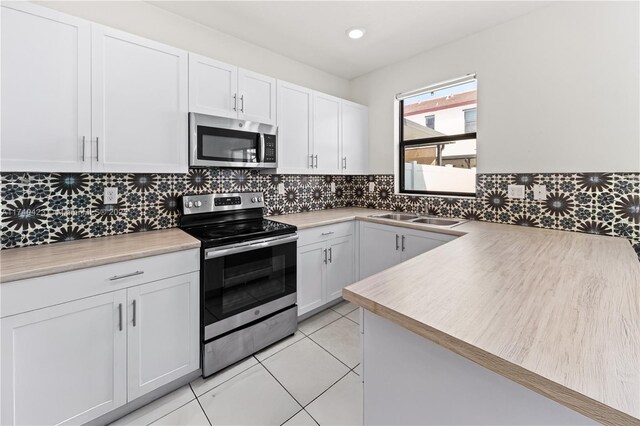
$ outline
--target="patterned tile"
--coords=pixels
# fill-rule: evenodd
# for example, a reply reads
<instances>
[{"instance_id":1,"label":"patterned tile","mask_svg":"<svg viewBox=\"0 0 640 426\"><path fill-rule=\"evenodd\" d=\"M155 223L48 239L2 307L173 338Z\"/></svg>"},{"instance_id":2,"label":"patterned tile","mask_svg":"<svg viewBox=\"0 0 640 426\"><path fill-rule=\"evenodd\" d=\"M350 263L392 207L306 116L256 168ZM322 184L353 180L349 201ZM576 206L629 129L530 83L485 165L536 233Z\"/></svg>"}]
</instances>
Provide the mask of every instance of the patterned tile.
<instances>
[{"instance_id":1,"label":"patterned tile","mask_svg":"<svg viewBox=\"0 0 640 426\"><path fill-rule=\"evenodd\" d=\"M0 227L2 231L1 248L7 248L174 227L178 224L180 195L189 193L264 191L267 214L275 215L351 206L413 212L494 222L624 237L637 246L640 239L640 173L566 173L478 174L476 196L460 198L429 196L394 195L394 175L271 175L244 169L191 169L188 174L48 173L0 173ZM104 205L101 200L106 186L116 186L119 192L119 202L113 205ZM506 192L509 184L525 185L525 199L509 199ZM533 200L532 187L535 183L546 185L548 194L545 200ZM284 183L285 194L278 194L279 183ZM375 190L370 193L368 184L373 182ZM335 192L331 191L331 183L335 184Z\"/></svg>"}]
</instances>

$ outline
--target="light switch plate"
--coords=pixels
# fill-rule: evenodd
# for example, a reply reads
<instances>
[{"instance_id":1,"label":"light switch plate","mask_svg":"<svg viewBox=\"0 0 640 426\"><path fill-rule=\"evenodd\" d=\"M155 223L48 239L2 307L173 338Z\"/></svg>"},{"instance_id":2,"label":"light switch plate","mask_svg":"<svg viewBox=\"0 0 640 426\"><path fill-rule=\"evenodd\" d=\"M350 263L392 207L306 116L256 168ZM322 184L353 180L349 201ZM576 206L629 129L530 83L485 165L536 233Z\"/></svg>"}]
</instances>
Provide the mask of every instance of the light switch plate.
<instances>
[{"instance_id":1,"label":"light switch plate","mask_svg":"<svg viewBox=\"0 0 640 426\"><path fill-rule=\"evenodd\" d=\"M103 204L107 205L110 204L116 204L118 201L118 188L116 187L106 187L104 188L103 199Z\"/></svg>"},{"instance_id":2,"label":"light switch plate","mask_svg":"<svg viewBox=\"0 0 640 426\"><path fill-rule=\"evenodd\" d=\"M330 186L332 194L333 193L337 192L336 191L336 187L335 182L331 182Z\"/></svg>"},{"instance_id":3,"label":"light switch plate","mask_svg":"<svg viewBox=\"0 0 640 426\"><path fill-rule=\"evenodd\" d=\"M278 193L280 195L284 195L285 193L285 188L284 183L279 183L277 187Z\"/></svg>"},{"instance_id":4,"label":"light switch plate","mask_svg":"<svg viewBox=\"0 0 640 426\"><path fill-rule=\"evenodd\" d=\"M375 182L369 182L369 192L374 192L375 190Z\"/></svg>"},{"instance_id":5,"label":"light switch plate","mask_svg":"<svg viewBox=\"0 0 640 426\"><path fill-rule=\"evenodd\" d=\"M533 186L533 196L534 200L542 200L546 199L547 193L546 185L540 185L536 184L534 185Z\"/></svg>"},{"instance_id":6,"label":"light switch plate","mask_svg":"<svg viewBox=\"0 0 640 426\"><path fill-rule=\"evenodd\" d=\"M525 189L524 185L508 185L508 197L512 199L524 199L525 197Z\"/></svg>"}]
</instances>

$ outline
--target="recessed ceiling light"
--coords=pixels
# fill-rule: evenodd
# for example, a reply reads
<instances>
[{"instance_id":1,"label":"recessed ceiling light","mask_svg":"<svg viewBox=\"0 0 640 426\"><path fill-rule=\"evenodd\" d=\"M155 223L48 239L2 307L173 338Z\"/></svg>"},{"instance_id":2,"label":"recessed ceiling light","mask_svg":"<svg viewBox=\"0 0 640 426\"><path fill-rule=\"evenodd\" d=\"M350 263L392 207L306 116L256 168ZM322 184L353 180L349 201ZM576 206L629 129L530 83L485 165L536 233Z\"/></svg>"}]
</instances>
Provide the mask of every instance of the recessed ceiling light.
<instances>
[{"instance_id":1,"label":"recessed ceiling light","mask_svg":"<svg viewBox=\"0 0 640 426\"><path fill-rule=\"evenodd\" d=\"M347 34L349 38L354 39L359 39L363 37L365 33L365 29L363 28L354 27L347 30Z\"/></svg>"}]
</instances>

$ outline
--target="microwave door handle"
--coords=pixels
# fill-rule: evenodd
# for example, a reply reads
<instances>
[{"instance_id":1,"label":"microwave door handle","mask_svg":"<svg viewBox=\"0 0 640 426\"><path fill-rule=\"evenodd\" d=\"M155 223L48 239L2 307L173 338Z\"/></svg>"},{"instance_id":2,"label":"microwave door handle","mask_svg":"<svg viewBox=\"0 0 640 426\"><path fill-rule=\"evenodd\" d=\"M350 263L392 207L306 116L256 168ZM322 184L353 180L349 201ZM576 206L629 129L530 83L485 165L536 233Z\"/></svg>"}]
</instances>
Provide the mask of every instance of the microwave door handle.
<instances>
[{"instance_id":1,"label":"microwave door handle","mask_svg":"<svg viewBox=\"0 0 640 426\"><path fill-rule=\"evenodd\" d=\"M260 133L259 138L259 163L264 163L265 161L265 138L263 133Z\"/></svg>"}]
</instances>

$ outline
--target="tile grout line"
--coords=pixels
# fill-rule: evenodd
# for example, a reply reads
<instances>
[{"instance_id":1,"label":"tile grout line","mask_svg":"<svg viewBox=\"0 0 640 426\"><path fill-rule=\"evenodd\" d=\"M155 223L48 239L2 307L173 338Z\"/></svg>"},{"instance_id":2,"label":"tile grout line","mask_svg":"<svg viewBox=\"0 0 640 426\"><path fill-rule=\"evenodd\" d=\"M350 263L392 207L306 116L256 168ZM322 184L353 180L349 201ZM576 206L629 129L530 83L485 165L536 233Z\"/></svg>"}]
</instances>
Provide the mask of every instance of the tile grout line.
<instances>
[{"instance_id":1,"label":"tile grout line","mask_svg":"<svg viewBox=\"0 0 640 426\"><path fill-rule=\"evenodd\" d=\"M351 371L352 370L349 370L342 376L337 380L321 393L304 406L303 408L306 412L306 408L323 395L348 375ZM310 413L308 414L313 418Z\"/></svg>"},{"instance_id":2,"label":"tile grout line","mask_svg":"<svg viewBox=\"0 0 640 426\"><path fill-rule=\"evenodd\" d=\"M289 391L275 376L266 366L261 363L263 362L258 361L259 365L263 367L276 381L292 398L303 410L304 407ZM297 414L299 411L295 413Z\"/></svg>"},{"instance_id":3,"label":"tile grout line","mask_svg":"<svg viewBox=\"0 0 640 426\"><path fill-rule=\"evenodd\" d=\"M337 360L347 368L350 370L352 368L350 366L346 364L335 355L321 345L310 337L308 336L309 339L318 346Z\"/></svg>"},{"instance_id":4,"label":"tile grout line","mask_svg":"<svg viewBox=\"0 0 640 426\"><path fill-rule=\"evenodd\" d=\"M145 425L149 426L174 412L190 403L197 399L198 398L194 396L194 398L188 401L176 408L163 415L156 419ZM138 409L140 409L156 401L152 401L152 402L141 407ZM166 395L170 395L172 393L177 391L179 389L176 389L176 390ZM187 385L191 388L190 384ZM127 416L123 416L122 418L126 417Z\"/></svg>"},{"instance_id":5,"label":"tile grout line","mask_svg":"<svg viewBox=\"0 0 640 426\"><path fill-rule=\"evenodd\" d=\"M213 426L213 424L209 418L207 413L204 409L200 402L199 398L196 397L196 400L199 406L203 413L204 413L205 417L209 423L210 426Z\"/></svg>"}]
</instances>

